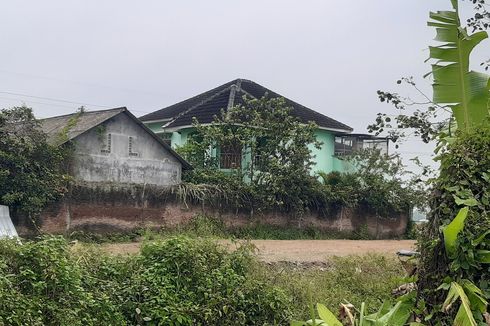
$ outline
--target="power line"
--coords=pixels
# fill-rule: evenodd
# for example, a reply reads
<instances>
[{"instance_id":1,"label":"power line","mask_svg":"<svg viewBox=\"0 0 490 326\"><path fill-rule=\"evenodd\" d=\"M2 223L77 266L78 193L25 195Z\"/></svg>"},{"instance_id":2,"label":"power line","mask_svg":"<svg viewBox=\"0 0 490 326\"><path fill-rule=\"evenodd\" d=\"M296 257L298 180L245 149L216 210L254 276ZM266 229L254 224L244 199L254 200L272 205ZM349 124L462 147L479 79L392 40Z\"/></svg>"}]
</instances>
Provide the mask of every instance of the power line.
<instances>
[{"instance_id":1,"label":"power line","mask_svg":"<svg viewBox=\"0 0 490 326\"><path fill-rule=\"evenodd\" d=\"M47 100L58 102L62 102L71 104L84 105L97 107L104 108L112 108L109 106L101 105L85 103L72 101L62 99L58 99L49 97L45 97L32 95L12 92L0 91L0 93L5 94L11 95L18 96L33 98Z\"/></svg>"},{"instance_id":2,"label":"power line","mask_svg":"<svg viewBox=\"0 0 490 326\"><path fill-rule=\"evenodd\" d=\"M31 98L40 99L51 101L79 105L83 105L91 107L105 108L109 109L117 106L110 106L94 104L79 102L72 101L68 100L60 99L49 97L38 96L20 93L10 92L4 91L0 91L1 94L5 94L9 95L25 97ZM33 103L50 106L64 107L68 107L70 106L65 106L47 103L38 102L30 100L28 100L29 103ZM131 109L131 111L139 112L144 113L150 113L152 112L134 109ZM15 100L17 99L1 98L4 99Z\"/></svg>"},{"instance_id":3,"label":"power line","mask_svg":"<svg viewBox=\"0 0 490 326\"><path fill-rule=\"evenodd\" d=\"M28 100L25 102L31 103L43 105L59 107L68 108L73 108L72 106L56 104L48 103L39 102L30 100ZM15 99L11 98L0 97L0 99L12 101L20 100L19 99Z\"/></svg>"},{"instance_id":4,"label":"power line","mask_svg":"<svg viewBox=\"0 0 490 326\"><path fill-rule=\"evenodd\" d=\"M30 74L28 73L18 72L0 69L0 73L4 73L18 75L30 78L44 79L53 81L67 83L65 82L83 85L91 87L112 89L127 92L131 92L145 94L157 97L162 97L162 95L158 93L140 90L110 86L101 84L91 83L83 81L64 79L57 78L39 75Z\"/></svg>"}]
</instances>

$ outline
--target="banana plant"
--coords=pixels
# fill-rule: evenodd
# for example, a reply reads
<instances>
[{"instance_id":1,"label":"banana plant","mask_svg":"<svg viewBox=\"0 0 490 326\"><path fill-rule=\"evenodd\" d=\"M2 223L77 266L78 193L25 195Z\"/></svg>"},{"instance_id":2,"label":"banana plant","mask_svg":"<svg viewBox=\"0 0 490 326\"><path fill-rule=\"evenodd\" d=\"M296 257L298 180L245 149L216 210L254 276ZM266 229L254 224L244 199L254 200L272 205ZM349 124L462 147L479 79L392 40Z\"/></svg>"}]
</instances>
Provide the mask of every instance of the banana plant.
<instances>
[{"instance_id":1,"label":"banana plant","mask_svg":"<svg viewBox=\"0 0 490 326\"><path fill-rule=\"evenodd\" d=\"M449 258L454 259L456 256L458 248L458 241L457 243L458 236L464 229L466 219L469 211L469 207L463 207L458 213L454 219L446 226L442 229L444 240L445 249ZM485 264L490 264L490 250L486 249L490 246L490 229L480 235L475 239L470 242L475 252L475 259L478 263Z\"/></svg>"},{"instance_id":2,"label":"banana plant","mask_svg":"<svg viewBox=\"0 0 490 326\"><path fill-rule=\"evenodd\" d=\"M303 321L291 321L290 326L344 326L337 318L325 305L319 303L315 306L319 317L317 320L313 305L310 306L311 319L305 322Z\"/></svg>"},{"instance_id":3,"label":"banana plant","mask_svg":"<svg viewBox=\"0 0 490 326\"><path fill-rule=\"evenodd\" d=\"M485 298L483 291L472 282L466 279L463 279L457 282L453 281L450 283L445 283L440 286L439 289L449 289L448 294L443 304L442 311L446 312L452 307L455 302L459 299L461 302L454 320L453 325L462 326L478 326L474 316L474 311L478 311L482 314L486 312L486 308L488 303Z\"/></svg>"},{"instance_id":4,"label":"banana plant","mask_svg":"<svg viewBox=\"0 0 490 326\"><path fill-rule=\"evenodd\" d=\"M399 301L393 306L388 302L383 303L378 312L369 315L365 315L365 306L364 301L361 305L361 308L359 318L344 325L336 317L327 307L319 303L317 305L317 311L319 318L318 320L314 313L311 319L305 322L299 321L292 321L289 326L402 326L406 324L408 319L409 319L412 306L408 303Z\"/></svg>"},{"instance_id":5,"label":"banana plant","mask_svg":"<svg viewBox=\"0 0 490 326\"><path fill-rule=\"evenodd\" d=\"M478 326L474 316L474 312L486 313L488 303L482 290L475 285L474 283L467 279L461 279L454 281L449 281L441 285L438 289L448 290L448 294L441 310L447 312L459 298L460 304L454 320L454 325L469 326ZM455 258L458 248L458 236L464 229L466 219L469 211L469 207L463 207L458 213L454 219L447 226L443 228L443 232L445 248L448 257ZM481 263L490 263L490 251L485 249L477 249L475 258ZM490 235L490 229L471 242L476 249L480 245L490 241L486 238Z\"/></svg>"},{"instance_id":6,"label":"banana plant","mask_svg":"<svg viewBox=\"0 0 490 326\"><path fill-rule=\"evenodd\" d=\"M452 6L454 10L431 12L428 25L436 28L436 36L435 40L444 43L438 46L429 47L430 53L428 60L432 59L436 62L432 65L433 85L433 102L450 107L459 129L468 129L485 121L489 115L490 105L490 75L469 70L469 60L471 52L480 42L489 37L486 32L482 31L469 35L466 29L461 27L457 0L451 0Z\"/></svg>"}]
</instances>

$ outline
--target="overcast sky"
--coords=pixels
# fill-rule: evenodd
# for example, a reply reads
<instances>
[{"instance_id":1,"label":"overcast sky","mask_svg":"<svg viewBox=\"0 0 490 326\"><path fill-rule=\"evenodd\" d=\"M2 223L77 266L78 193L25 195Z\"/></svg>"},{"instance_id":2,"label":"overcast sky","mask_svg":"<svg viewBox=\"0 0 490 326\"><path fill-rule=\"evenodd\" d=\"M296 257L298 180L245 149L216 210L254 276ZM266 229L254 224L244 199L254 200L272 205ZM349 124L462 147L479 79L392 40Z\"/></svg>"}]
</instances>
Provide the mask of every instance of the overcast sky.
<instances>
[{"instance_id":1,"label":"overcast sky","mask_svg":"<svg viewBox=\"0 0 490 326\"><path fill-rule=\"evenodd\" d=\"M298 102L355 128L355 132L366 132L366 126L373 121L377 112L394 112L391 107L378 101L376 93L378 89L406 92L394 83L399 77L412 75L421 82L423 88L429 92L429 82L420 77L431 68L424 61L428 55L427 49L435 32L426 25L429 10L449 9L449 0L366 0L344 1L318 0L260 0L154 1L90 0L3 1L0 5L0 109L25 103L32 108L38 117L46 117L74 112L79 105L67 102L82 102L89 110L125 106L138 116L172 104L237 78L250 79ZM418 154L427 158L431 150L412 139L400 149L406 156ZM485 41L474 56L478 62L490 53L489 41Z\"/></svg>"}]
</instances>

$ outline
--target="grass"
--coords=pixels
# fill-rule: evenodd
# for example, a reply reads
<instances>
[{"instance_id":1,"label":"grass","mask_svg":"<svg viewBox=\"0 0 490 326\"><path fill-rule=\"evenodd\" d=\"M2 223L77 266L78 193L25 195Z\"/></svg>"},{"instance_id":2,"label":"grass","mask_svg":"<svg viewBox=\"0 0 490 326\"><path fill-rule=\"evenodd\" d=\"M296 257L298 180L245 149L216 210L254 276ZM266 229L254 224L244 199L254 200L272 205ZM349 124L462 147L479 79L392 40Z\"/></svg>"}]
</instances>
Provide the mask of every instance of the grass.
<instances>
[{"instance_id":1,"label":"grass","mask_svg":"<svg viewBox=\"0 0 490 326\"><path fill-rule=\"evenodd\" d=\"M165 229L146 229L142 228L136 229L126 232L99 234L81 231L74 231L69 235L69 239L90 243L104 243L135 242L144 239L153 239L178 235L182 235L231 239L250 239L273 240L318 240L341 239L366 240L372 239L369 235L366 227L362 227L358 230L353 232L345 232L322 230L312 227L300 228L288 226L281 226L256 223L239 227L227 227L222 220L211 216L201 215L196 215L187 224Z\"/></svg>"},{"instance_id":2,"label":"grass","mask_svg":"<svg viewBox=\"0 0 490 326\"><path fill-rule=\"evenodd\" d=\"M337 257L328 258L326 268L312 268L300 269L285 265L270 265L255 261L250 277L255 280L262 281L282 289L290 300L290 307L294 319L304 320L309 318L309 304L322 303L335 312L339 310L339 304L348 302L359 308L363 301L370 312L376 311L384 300L392 300L391 290L402 284L405 273L401 264L395 257L389 257L377 254L370 255ZM101 236L88 233L76 233L71 236L85 242L99 243L116 242L127 242L144 240L149 241L170 237L177 234L193 237L216 238L271 239L283 240L302 239L323 239L356 238L356 235L348 237L337 233L321 233L312 229L298 229L257 224L252 226L233 229L227 229L222 221L211 217L203 216L196 216L189 224L172 229L155 231L141 229L128 234L117 234ZM361 229L361 234L357 235L357 239L365 239Z\"/></svg>"},{"instance_id":3,"label":"grass","mask_svg":"<svg viewBox=\"0 0 490 326\"><path fill-rule=\"evenodd\" d=\"M292 264L268 264L257 261L253 263L252 273L248 277L280 288L290 299L290 307L294 319L299 320L309 319L309 313L308 308L311 303L323 303L334 312L338 311L340 303L351 303L358 308L364 301L369 311L374 312L378 309L383 301L392 300L391 291L404 282L405 272L399 260L394 257L377 254L369 254L367 255L354 255L342 257L331 257L325 260L325 266L321 265L310 268L296 267ZM162 239L160 235L151 234L153 238L145 238L151 242L156 239ZM89 246L97 249L98 245L89 245ZM88 245L79 245L83 247Z\"/></svg>"},{"instance_id":4,"label":"grass","mask_svg":"<svg viewBox=\"0 0 490 326\"><path fill-rule=\"evenodd\" d=\"M376 254L360 256L332 257L328 262L328 267L324 270L316 268L298 270L276 266L272 268L268 265L259 264L255 269L255 277L263 279L269 283L283 289L291 299L291 308L295 319L304 320L309 318L308 307L310 303L323 303L334 312L338 311L340 303L350 302L356 307L360 307L361 303L365 302L368 309L373 312L377 310L383 301L392 299L391 290L403 283L404 271L398 259Z\"/></svg>"}]
</instances>

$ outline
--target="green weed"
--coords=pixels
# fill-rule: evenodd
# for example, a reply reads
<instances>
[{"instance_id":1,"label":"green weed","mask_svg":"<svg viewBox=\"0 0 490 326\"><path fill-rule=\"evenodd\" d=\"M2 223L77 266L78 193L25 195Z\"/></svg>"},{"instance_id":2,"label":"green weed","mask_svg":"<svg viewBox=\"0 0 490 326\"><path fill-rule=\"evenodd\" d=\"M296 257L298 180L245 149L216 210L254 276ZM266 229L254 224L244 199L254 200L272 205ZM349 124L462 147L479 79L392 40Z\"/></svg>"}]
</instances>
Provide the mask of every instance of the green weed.
<instances>
[{"instance_id":1,"label":"green weed","mask_svg":"<svg viewBox=\"0 0 490 326\"><path fill-rule=\"evenodd\" d=\"M309 319L309 304L318 302L324 304L333 311L337 311L340 303L347 301L358 307L364 302L373 312L377 310L383 301L392 300L391 290L397 287L401 282L404 272L400 263L394 258L374 254L361 256L335 257L328 261L328 267L322 270L317 268L296 270L291 268L275 267L276 268L258 266L255 270L255 277L264 279L269 283L284 290L292 300L291 308L295 319Z\"/></svg>"}]
</instances>

